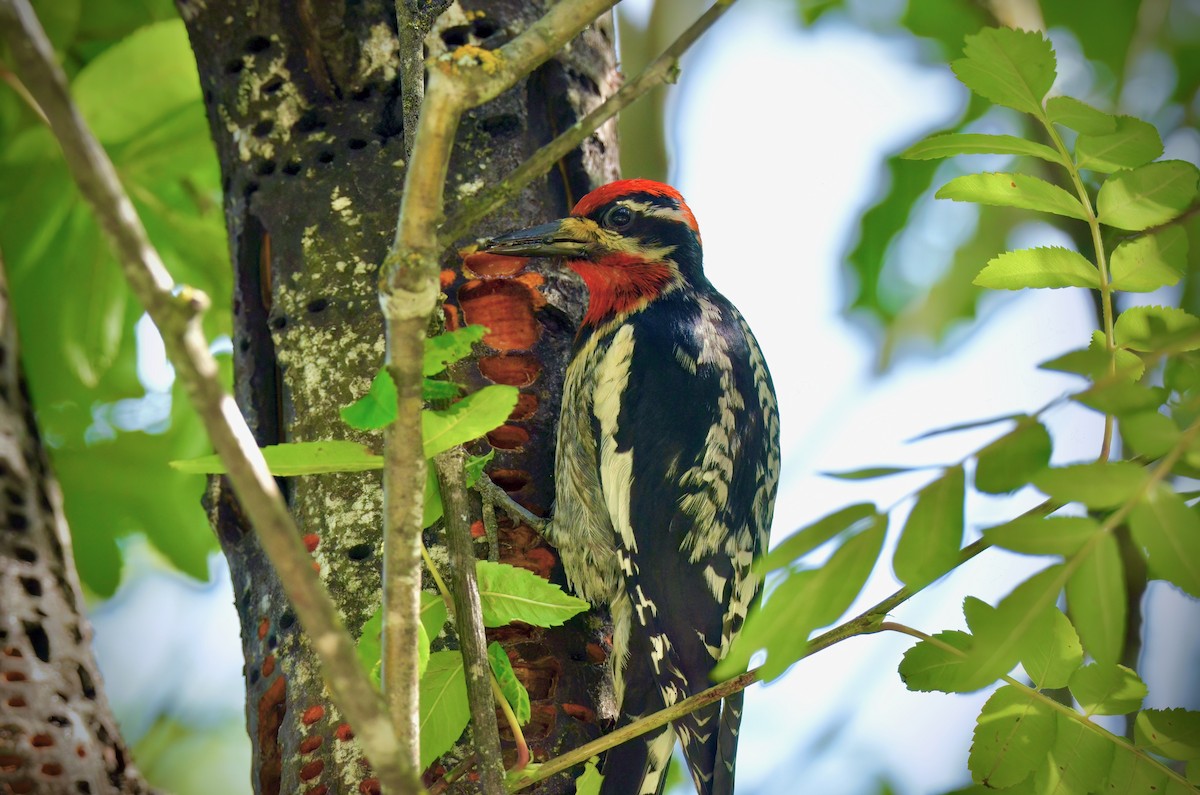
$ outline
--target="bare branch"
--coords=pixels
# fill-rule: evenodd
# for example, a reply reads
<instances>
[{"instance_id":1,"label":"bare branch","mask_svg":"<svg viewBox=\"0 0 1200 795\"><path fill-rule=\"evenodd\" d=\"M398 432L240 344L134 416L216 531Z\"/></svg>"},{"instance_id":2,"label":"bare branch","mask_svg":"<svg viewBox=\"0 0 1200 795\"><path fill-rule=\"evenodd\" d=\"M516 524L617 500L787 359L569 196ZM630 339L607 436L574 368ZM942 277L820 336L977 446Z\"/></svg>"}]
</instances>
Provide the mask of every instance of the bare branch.
<instances>
[{"instance_id":1,"label":"bare branch","mask_svg":"<svg viewBox=\"0 0 1200 795\"><path fill-rule=\"evenodd\" d=\"M356 659L354 645L314 570L297 528L239 410L218 380L218 370L197 320L209 303L205 295L185 287L178 291L147 235L105 152L88 129L68 93L65 77L56 63L48 40L27 0L0 0L0 27L27 88L45 114L61 146L72 175L112 243L132 289L161 332L170 359L229 474L229 478L281 580L300 621L322 661L325 677L333 698L354 729L383 784L391 792L416 792L420 787L414 765L406 765L379 698Z\"/></svg>"},{"instance_id":2,"label":"bare branch","mask_svg":"<svg viewBox=\"0 0 1200 795\"><path fill-rule=\"evenodd\" d=\"M482 788L485 795L504 795L504 768L496 719L496 706L492 690L492 673L488 658L475 565L476 560L470 533L471 515L464 470L465 458L462 448L457 446L435 457L435 463L443 501L456 627L464 664L471 715L471 728Z\"/></svg>"},{"instance_id":3,"label":"bare branch","mask_svg":"<svg viewBox=\"0 0 1200 795\"><path fill-rule=\"evenodd\" d=\"M501 182L481 193L475 200L460 210L443 224L440 237L443 246L449 246L466 234L474 224L487 215L512 201L526 185L549 169L623 109L655 87L675 80L678 74L680 58L737 0L715 3L636 77L588 114L532 155Z\"/></svg>"}]
</instances>

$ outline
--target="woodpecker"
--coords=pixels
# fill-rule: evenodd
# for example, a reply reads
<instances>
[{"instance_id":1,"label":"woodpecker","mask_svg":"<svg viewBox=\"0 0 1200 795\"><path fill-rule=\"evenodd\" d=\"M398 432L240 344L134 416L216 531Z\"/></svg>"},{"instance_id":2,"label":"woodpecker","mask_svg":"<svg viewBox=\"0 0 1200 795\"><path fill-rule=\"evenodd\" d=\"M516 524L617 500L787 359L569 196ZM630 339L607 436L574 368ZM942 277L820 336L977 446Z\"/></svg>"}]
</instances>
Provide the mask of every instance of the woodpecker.
<instances>
[{"instance_id":1,"label":"woodpecker","mask_svg":"<svg viewBox=\"0 0 1200 795\"><path fill-rule=\"evenodd\" d=\"M556 451L554 512L545 532L559 550L570 586L581 598L609 607L613 622L612 667L619 726L711 687L711 670L727 653L761 587L751 564L767 546L779 471L779 422L771 376L756 340L739 312L703 275L701 239L696 219L676 189L644 178L606 184L583 197L565 219L492 238L482 249L499 254L560 257L585 283L589 298L566 372ZM742 709L740 692L674 723L610 750L603 764L603 795L659 795L677 734L699 795L728 795L733 792L735 755Z\"/></svg>"}]
</instances>

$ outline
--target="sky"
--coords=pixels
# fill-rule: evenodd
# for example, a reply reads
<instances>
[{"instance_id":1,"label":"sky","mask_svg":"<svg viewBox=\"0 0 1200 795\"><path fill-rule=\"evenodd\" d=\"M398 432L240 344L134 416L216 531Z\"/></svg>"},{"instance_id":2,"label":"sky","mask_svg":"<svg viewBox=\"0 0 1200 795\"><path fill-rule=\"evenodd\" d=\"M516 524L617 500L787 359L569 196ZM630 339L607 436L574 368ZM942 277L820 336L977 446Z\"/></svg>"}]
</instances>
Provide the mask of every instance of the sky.
<instances>
[{"instance_id":1,"label":"sky","mask_svg":"<svg viewBox=\"0 0 1200 795\"><path fill-rule=\"evenodd\" d=\"M908 496L932 477L921 472L863 484L832 480L819 473L880 464L954 463L1004 431L1003 426L912 444L906 441L934 427L1040 408L1079 384L1070 377L1036 370L1036 364L1085 343L1094 323L1083 291L1040 291L988 297L979 330L936 355L911 356L880 378L867 334L844 318L846 298L841 269L859 216L871 200L885 155L954 119L967 96L946 67L921 64L914 47L837 25L800 29L793 1L742 0L689 55L669 106L672 181L683 193L703 229L707 275L743 312L758 337L773 374L782 418L783 469L774 529L774 541L839 507L862 500L897 506L891 526L901 526ZM846 641L795 666L779 682L750 689L739 757L739 793L769 795L806 791L834 795L874 792L883 780L903 795L930 795L964 785L971 726L988 691L962 696L908 693L895 672L909 639L879 635ZM215 557L211 584L197 584L149 564L95 614L98 654L116 710L135 742L159 712L169 711L183 724L229 728L216 743L226 759L230 794L243 791L249 754L236 736L243 719L240 649L227 572ZM895 619L929 632L964 627L960 604L967 593L993 602L1045 562L994 551L983 554L895 612ZM1152 587L1149 645L1190 643L1190 653L1173 652L1174 664L1147 671L1153 703L1176 706L1189 681L1186 659L1200 660L1200 641L1156 629L1197 619L1197 605L1167 587ZM1047 416L1059 464L1096 456L1099 416L1070 405ZM969 498L969 533L1011 517L1038 501L1034 494L1019 493L1011 499ZM898 585L885 564L874 573L852 613L893 592ZM646 11L644 3L625 4L635 19ZM162 638L160 647L147 654L146 636Z\"/></svg>"}]
</instances>

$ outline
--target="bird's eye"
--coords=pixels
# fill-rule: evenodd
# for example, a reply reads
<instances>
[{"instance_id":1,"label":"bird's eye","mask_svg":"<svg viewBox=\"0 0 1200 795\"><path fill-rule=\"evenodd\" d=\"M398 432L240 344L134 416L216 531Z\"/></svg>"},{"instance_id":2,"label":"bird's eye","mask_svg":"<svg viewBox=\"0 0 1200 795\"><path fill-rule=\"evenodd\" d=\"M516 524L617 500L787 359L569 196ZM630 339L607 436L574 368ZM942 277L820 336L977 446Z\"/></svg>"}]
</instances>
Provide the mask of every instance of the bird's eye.
<instances>
[{"instance_id":1,"label":"bird's eye","mask_svg":"<svg viewBox=\"0 0 1200 795\"><path fill-rule=\"evenodd\" d=\"M633 220L633 213L628 207L622 206L618 206L610 210L605 217L605 225L616 230L620 230L629 226Z\"/></svg>"}]
</instances>

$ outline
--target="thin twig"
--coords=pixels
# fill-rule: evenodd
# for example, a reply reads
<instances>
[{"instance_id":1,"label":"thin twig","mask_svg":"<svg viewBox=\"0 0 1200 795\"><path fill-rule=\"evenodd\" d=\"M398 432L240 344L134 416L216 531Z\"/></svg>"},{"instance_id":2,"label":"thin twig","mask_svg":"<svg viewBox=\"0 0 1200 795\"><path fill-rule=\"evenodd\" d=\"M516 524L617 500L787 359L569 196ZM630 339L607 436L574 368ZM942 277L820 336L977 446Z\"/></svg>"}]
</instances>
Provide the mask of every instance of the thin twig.
<instances>
[{"instance_id":1,"label":"thin twig","mask_svg":"<svg viewBox=\"0 0 1200 795\"><path fill-rule=\"evenodd\" d=\"M549 523L547 519L537 516L518 503L504 490L495 484L486 473L482 473L476 482L475 487L480 493L486 504L490 504L494 507L500 507L513 521L527 526L539 533L543 533Z\"/></svg>"},{"instance_id":2,"label":"thin twig","mask_svg":"<svg viewBox=\"0 0 1200 795\"><path fill-rule=\"evenodd\" d=\"M312 561L263 458L237 406L220 384L218 370L198 321L209 300L201 293L185 288L178 292L116 175L113 165L82 119L67 90L65 78L28 0L0 0L0 27L26 86L46 115L77 184L112 243L129 284L161 332L170 359L228 472L228 477L319 656L332 697L353 728L383 785L391 793L420 791L415 765L405 765L381 701L358 663L353 642L343 626L336 609L312 567Z\"/></svg>"},{"instance_id":3,"label":"thin twig","mask_svg":"<svg viewBox=\"0 0 1200 795\"><path fill-rule=\"evenodd\" d=\"M457 446L436 456L435 462L444 508L447 548L449 556L455 619L460 649L463 659L471 717L473 745L479 762L480 780L485 795L502 795L504 791L504 767L496 718L496 705L493 697L492 674L488 658L476 572L476 562L470 530L471 513L464 473L465 456L462 448Z\"/></svg>"},{"instance_id":4,"label":"thin twig","mask_svg":"<svg viewBox=\"0 0 1200 795\"><path fill-rule=\"evenodd\" d=\"M655 87L676 80L680 58L702 34L708 30L737 0L715 3L637 76L595 109L536 152L499 183L485 191L456 213L443 225L440 236L443 245L449 246L464 235L483 217L512 201L526 185L545 172L628 105Z\"/></svg>"}]
</instances>

